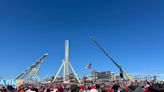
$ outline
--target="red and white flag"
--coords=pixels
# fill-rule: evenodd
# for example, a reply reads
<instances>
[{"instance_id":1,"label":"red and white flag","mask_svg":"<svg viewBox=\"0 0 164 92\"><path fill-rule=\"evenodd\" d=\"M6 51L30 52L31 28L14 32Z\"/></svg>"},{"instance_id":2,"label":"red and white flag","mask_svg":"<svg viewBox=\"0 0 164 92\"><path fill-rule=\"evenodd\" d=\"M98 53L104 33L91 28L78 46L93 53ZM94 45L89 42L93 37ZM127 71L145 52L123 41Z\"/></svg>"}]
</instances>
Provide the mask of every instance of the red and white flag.
<instances>
[{"instance_id":1,"label":"red and white flag","mask_svg":"<svg viewBox=\"0 0 164 92\"><path fill-rule=\"evenodd\" d=\"M91 69L91 63L90 63L86 65L85 69Z\"/></svg>"}]
</instances>

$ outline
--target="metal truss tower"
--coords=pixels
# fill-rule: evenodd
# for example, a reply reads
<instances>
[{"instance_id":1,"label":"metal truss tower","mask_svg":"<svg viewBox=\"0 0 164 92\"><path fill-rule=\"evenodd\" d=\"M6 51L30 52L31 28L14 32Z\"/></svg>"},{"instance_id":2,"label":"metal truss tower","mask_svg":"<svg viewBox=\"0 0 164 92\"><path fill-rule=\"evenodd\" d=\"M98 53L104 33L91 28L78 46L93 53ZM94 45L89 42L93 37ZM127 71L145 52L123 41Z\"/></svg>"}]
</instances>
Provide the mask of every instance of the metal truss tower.
<instances>
[{"instance_id":1,"label":"metal truss tower","mask_svg":"<svg viewBox=\"0 0 164 92\"><path fill-rule=\"evenodd\" d=\"M37 60L29 67L22 73L14 79L19 80L20 80L26 77L28 78L24 80L28 81L26 82L31 82L35 81L39 82L40 80L39 75L38 77L38 72L40 68L40 63L44 61L43 60L48 56L48 53L45 53L44 55ZM27 76L28 75L30 76Z\"/></svg>"}]
</instances>

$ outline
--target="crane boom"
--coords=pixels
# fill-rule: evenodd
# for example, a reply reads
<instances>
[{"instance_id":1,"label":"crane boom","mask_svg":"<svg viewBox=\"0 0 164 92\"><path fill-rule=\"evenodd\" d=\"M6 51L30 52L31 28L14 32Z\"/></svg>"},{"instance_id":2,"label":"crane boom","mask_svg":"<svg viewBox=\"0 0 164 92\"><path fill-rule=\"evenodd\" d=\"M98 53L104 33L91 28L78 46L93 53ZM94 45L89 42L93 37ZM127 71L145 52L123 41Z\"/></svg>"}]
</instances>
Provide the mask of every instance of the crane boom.
<instances>
[{"instance_id":1,"label":"crane boom","mask_svg":"<svg viewBox=\"0 0 164 92\"><path fill-rule=\"evenodd\" d=\"M93 38L91 38L91 39L102 52L113 62L120 71L120 72L124 74L128 80L133 81L133 79L124 71L120 65L118 65L114 59L101 47L99 43L97 43L97 41Z\"/></svg>"},{"instance_id":2,"label":"crane boom","mask_svg":"<svg viewBox=\"0 0 164 92\"><path fill-rule=\"evenodd\" d=\"M29 67L22 73L17 77L16 76L16 80L19 79L21 79L25 76L34 68L43 61L46 56L48 56L48 53L45 53L44 55L37 60Z\"/></svg>"}]
</instances>

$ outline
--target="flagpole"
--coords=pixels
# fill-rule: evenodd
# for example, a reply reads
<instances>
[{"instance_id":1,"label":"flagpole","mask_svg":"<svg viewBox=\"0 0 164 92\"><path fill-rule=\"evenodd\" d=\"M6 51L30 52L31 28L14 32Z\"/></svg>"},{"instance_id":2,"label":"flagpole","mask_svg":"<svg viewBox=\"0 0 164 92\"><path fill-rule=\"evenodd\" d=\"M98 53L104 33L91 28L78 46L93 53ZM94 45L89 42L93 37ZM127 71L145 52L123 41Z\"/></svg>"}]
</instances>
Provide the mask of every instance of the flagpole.
<instances>
[{"instance_id":1,"label":"flagpole","mask_svg":"<svg viewBox=\"0 0 164 92\"><path fill-rule=\"evenodd\" d=\"M87 91L86 87L86 83L85 74L84 75L84 81L83 79L84 83L84 92L87 92L86 89Z\"/></svg>"},{"instance_id":2,"label":"flagpole","mask_svg":"<svg viewBox=\"0 0 164 92\"><path fill-rule=\"evenodd\" d=\"M92 68L88 69L90 70L91 77L92 79L92 83L94 83L92 71Z\"/></svg>"}]
</instances>

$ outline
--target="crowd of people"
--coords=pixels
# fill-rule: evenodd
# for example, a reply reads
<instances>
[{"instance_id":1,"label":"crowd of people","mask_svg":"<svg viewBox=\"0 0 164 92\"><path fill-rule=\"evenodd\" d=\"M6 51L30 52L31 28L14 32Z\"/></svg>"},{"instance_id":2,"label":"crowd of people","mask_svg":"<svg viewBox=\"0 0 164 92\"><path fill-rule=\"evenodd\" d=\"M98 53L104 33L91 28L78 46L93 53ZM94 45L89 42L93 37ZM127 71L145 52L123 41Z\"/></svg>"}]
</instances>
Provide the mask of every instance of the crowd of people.
<instances>
[{"instance_id":1,"label":"crowd of people","mask_svg":"<svg viewBox=\"0 0 164 92\"><path fill-rule=\"evenodd\" d=\"M32 84L28 83L24 83L26 84L23 84L17 87L9 86L11 85L6 86L0 85L0 92L164 92L164 83L147 83L143 85L142 85L138 83L131 83L130 85L124 84L118 84L118 83L111 85L107 85L103 83L99 84L82 85L70 84L63 84L61 85L53 83L30 83Z\"/></svg>"}]
</instances>

